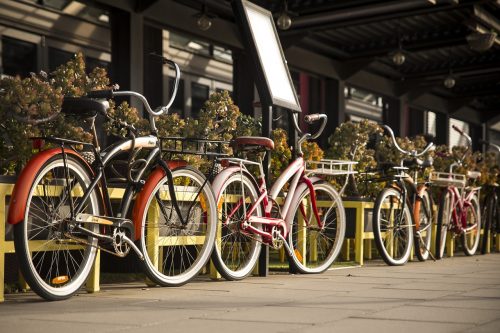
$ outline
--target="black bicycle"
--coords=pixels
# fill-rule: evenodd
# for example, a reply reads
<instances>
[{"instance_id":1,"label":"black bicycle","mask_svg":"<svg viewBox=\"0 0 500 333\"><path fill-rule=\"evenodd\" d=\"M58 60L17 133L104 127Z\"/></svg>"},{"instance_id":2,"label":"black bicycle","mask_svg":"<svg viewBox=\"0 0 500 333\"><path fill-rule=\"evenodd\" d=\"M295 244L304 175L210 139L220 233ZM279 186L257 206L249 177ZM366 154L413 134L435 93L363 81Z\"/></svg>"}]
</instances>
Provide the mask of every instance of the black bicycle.
<instances>
[{"instance_id":1,"label":"black bicycle","mask_svg":"<svg viewBox=\"0 0 500 333\"><path fill-rule=\"evenodd\" d=\"M53 147L36 154L23 170L14 188L7 221L14 225L14 242L22 273L27 282L36 293L47 300L60 300L70 297L81 287L89 274L98 249L123 257L132 250L140 259L150 280L162 286L179 286L191 280L207 263L215 240L217 221L217 207L210 183L203 173L179 160L164 160L164 154L172 154L173 148L178 154L187 153L205 154L207 147L221 142L202 142L203 149L184 149L187 145L184 138L168 138L167 148L162 147L165 141L157 136L155 117L167 112L176 95L180 73L176 63L163 58L163 62L175 68L176 76L171 99L166 106L152 110L145 97L138 93L129 91L97 91L89 93L85 98L65 98L61 112L89 121L94 138L93 144L51 137L43 137ZM107 100L117 96L130 96L140 99L149 115L150 135L138 136L135 128L119 119L111 119L128 131L127 138L101 150L95 132L95 119L98 113L109 118ZM125 190L118 211L113 207L108 192L108 182L105 170L123 155L127 155L123 179ZM180 141L181 149L176 148Z\"/></svg>"},{"instance_id":2,"label":"black bicycle","mask_svg":"<svg viewBox=\"0 0 500 333\"><path fill-rule=\"evenodd\" d=\"M373 210L373 230L375 242L379 253L385 262L389 265L404 265L409 259L413 243L415 247L415 253L419 260L424 261L430 256L429 250L432 237L432 202L428 183L417 184L418 171L433 165L430 160L423 161L418 158L428 152L434 143L429 143L422 152L404 150L398 144L391 128L384 125L385 130L389 133L396 149L404 155L399 165L391 166L383 176L372 181L386 182L387 186L378 194ZM413 177L406 172L413 169Z\"/></svg>"}]
</instances>

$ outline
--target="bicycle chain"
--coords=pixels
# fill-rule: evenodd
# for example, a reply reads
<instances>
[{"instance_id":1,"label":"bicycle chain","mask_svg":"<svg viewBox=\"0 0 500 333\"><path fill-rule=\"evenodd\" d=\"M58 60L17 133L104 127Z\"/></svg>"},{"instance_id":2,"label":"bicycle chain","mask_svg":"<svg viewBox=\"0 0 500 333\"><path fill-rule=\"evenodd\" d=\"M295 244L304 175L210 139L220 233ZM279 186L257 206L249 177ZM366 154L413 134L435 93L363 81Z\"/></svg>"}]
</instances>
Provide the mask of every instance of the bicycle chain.
<instances>
[{"instance_id":1,"label":"bicycle chain","mask_svg":"<svg viewBox=\"0 0 500 333\"><path fill-rule=\"evenodd\" d=\"M70 239L74 240L84 245L88 245L93 247L97 249L121 258L121 256L115 252L104 248L100 246L91 244L91 243L87 241L80 238L75 237L70 234L66 232L63 235Z\"/></svg>"}]
</instances>

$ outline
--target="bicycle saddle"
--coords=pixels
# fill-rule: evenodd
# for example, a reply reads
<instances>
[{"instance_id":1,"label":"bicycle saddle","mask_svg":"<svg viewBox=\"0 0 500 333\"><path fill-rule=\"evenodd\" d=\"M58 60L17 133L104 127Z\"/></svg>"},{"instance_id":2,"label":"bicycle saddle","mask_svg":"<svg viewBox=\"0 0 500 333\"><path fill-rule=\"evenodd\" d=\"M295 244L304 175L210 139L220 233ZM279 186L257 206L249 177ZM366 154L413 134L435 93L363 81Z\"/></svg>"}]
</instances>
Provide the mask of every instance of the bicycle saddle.
<instances>
[{"instance_id":1,"label":"bicycle saddle","mask_svg":"<svg viewBox=\"0 0 500 333\"><path fill-rule=\"evenodd\" d=\"M93 99L87 98L69 97L65 97L63 100L61 112L73 116L83 118L88 118L95 117L98 113L105 114L107 109L110 107L107 101L101 101Z\"/></svg>"},{"instance_id":2,"label":"bicycle saddle","mask_svg":"<svg viewBox=\"0 0 500 333\"><path fill-rule=\"evenodd\" d=\"M404 166L412 168L411 167L427 168L432 166L433 165L433 161L431 158L424 160L422 160L418 158L414 158L410 159L405 159L403 162Z\"/></svg>"},{"instance_id":3,"label":"bicycle saddle","mask_svg":"<svg viewBox=\"0 0 500 333\"><path fill-rule=\"evenodd\" d=\"M231 141L231 145L234 149L243 151L246 150L248 151L253 150L262 150L260 149L269 150L274 150L274 143L271 139L264 137L246 136L241 137L237 137Z\"/></svg>"}]
</instances>

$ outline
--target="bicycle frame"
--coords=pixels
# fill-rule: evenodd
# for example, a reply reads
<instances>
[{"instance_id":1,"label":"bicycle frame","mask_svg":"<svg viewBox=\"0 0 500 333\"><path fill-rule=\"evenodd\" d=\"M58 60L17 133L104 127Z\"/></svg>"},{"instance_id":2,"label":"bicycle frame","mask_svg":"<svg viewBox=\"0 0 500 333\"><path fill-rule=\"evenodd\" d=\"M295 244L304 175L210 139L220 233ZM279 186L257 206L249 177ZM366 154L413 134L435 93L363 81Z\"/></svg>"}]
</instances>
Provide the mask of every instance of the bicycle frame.
<instances>
[{"instance_id":1,"label":"bicycle frame","mask_svg":"<svg viewBox=\"0 0 500 333\"><path fill-rule=\"evenodd\" d=\"M274 239L272 233L253 227L250 223L255 223L269 226L272 228L279 227L283 229L283 236L287 238L290 228L290 221L286 218L288 214L291 204L296 194L300 182L304 183L311 191L311 200L315 217L321 229L323 226L318 214L315 194L312 190L312 181L304 173L305 167L305 163L302 157L298 157L281 174L268 192L264 177L261 174L259 188L259 197L251 206L245 214L244 230L260 235L267 241ZM275 202L281 190L288 182L290 184L281 211L281 218L275 218L271 217L271 213L273 206L273 202ZM264 206L264 216L262 217L252 215L260 204ZM237 159L226 159L234 162L238 161L241 167L234 167L234 170L247 171L242 160ZM227 216L228 221L243 204L242 198L235 207ZM262 170L261 163L245 161L244 163L258 164ZM228 172L231 172L231 168L227 168Z\"/></svg>"},{"instance_id":2,"label":"bicycle frame","mask_svg":"<svg viewBox=\"0 0 500 333\"><path fill-rule=\"evenodd\" d=\"M479 191L474 187L471 191L464 191L460 192L457 187L448 186L442 194L449 193L451 194L451 199L452 225L455 229L454 231L459 234L474 229L476 226L476 224L467 228L467 222L466 209L471 206L470 199ZM460 212L460 216L457 212L457 207Z\"/></svg>"}]
</instances>

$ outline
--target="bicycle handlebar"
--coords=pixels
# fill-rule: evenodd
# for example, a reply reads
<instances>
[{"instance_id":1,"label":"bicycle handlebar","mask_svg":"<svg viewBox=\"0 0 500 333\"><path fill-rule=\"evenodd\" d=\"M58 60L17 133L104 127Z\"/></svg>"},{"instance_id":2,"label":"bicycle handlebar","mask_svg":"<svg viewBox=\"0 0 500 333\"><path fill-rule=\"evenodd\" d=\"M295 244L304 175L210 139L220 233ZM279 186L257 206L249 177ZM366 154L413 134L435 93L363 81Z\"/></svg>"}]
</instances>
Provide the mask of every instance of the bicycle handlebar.
<instances>
[{"instance_id":1,"label":"bicycle handlebar","mask_svg":"<svg viewBox=\"0 0 500 333\"><path fill-rule=\"evenodd\" d=\"M149 55L158 57L161 59L162 63L170 66L174 68L175 72L175 76L174 85L170 99L166 105L158 108L154 111L149 104L146 98L142 94L132 91L115 91L111 89L103 90L91 91L87 93L87 97L91 98L102 99L111 99L116 96L130 96L138 98L142 103L147 111L151 116L150 121L151 129L156 132L156 128L154 118L155 116L159 116L165 113L168 113L168 109L170 108L173 103L177 93L180 77L180 71L179 67L175 62L164 57L153 53Z\"/></svg>"},{"instance_id":2,"label":"bicycle handlebar","mask_svg":"<svg viewBox=\"0 0 500 333\"><path fill-rule=\"evenodd\" d=\"M484 140L480 140L479 143L483 145L489 146L495 148L500 154L500 146Z\"/></svg>"},{"instance_id":3,"label":"bicycle handlebar","mask_svg":"<svg viewBox=\"0 0 500 333\"><path fill-rule=\"evenodd\" d=\"M431 141L424 149L424 150L419 153L418 154L416 150L414 151L407 151L401 148L397 142L393 131L389 126L385 125L383 125L384 129L389 133L395 146L401 153L414 157L418 157L423 155L429 151L432 146L434 145Z\"/></svg>"},{"instance_id":4,"label":"bicycle handlebar","mask_svg":"<svg viewBox=\"0 0 500 333\"><path fill-rule=\"evenodd\" d=\"M469 135L465 133L460 129L457 126L453 125L452 124L452 128L456 131L461 135L465 137L469 144L470 147L472 144L472 139Z\"/></svg>"}]
</instances>

